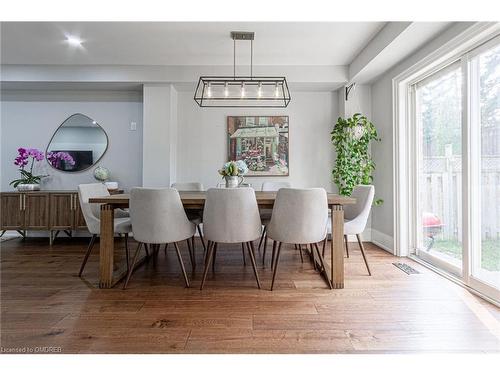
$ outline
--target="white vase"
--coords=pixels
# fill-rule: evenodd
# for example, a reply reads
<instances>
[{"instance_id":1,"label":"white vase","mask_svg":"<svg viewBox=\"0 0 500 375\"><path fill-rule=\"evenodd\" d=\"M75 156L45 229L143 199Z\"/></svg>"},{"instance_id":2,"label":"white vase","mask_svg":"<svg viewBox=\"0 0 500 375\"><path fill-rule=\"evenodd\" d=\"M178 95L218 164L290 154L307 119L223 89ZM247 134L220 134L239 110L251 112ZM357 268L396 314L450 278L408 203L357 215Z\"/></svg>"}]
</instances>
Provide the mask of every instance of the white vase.
<instances>
[{"instance_id":1,"label":"white vase","mask_svg":"<svg viewBox=\"0 0 500 375\"><path fill-rule=\"evenodd\" d=\"M243 177L239 176L225 176L226 184L226 188L237 188L241 183L243 181Z\"/></svg>"}]
</instances>

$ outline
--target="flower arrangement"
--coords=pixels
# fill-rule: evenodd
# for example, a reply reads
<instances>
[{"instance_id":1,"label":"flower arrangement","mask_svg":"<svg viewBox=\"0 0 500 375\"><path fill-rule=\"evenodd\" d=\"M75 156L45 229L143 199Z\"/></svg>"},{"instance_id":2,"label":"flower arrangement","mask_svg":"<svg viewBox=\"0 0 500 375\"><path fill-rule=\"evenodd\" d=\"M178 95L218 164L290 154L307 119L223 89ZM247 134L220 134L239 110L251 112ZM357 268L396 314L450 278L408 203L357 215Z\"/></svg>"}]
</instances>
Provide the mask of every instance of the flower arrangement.
<instances>
[{"instance_id":1,"label":"flower arrangement","mask_svg":"<svg viewBox=\"0 0 500 375\"><path fill-rule=\"evenodd\" d=\"M18 148L18 155L14 160L14 165L18 166L21 177L20 179L15 179L9 183L16 189L19 185L26 184L35 185L40 184L41 178L49 176L47 175L34 175L33 170L35 163L42 161L45 157L45 153L42 151L35 148ZM48 160L53 166L62 160L64 160L72 165L75 163L73 159L69 154L62 152L54 153L50 152L46 154ZM29 164L29 170L24 168Z\"/></svg>"},{"instance_id":2,"label":"flower arrangement","mask_svg":"<svg viewBox=\"0 0 500 375\"><path fill-rule=\"evenodd\" d=\"M218 171L219 174L224 177L229 176L242 176L249 172L247 171L249 170L247 165L243 160L239 160L237 161L230 161L224 164L224 166L220 169Z\"/></svg>"},{"instance_id":3,"label":"flower arrangement","mask_svg":"<svg viewBox=\"0 0 500 375\"><path fill-rule=\"evenodd\" d=\"M18 155L14 161L14 165L18 166L21 175L20 179L14 180L9 184L16 188L19 184L39 184L41 179L47 175L39 175L37 176L33 175L33 168L36 160L38 162L44 159L44 153L38 149L32 148L18 148ZM24 168L30 163L29 171Z\"/></svg>"}]
</instances>

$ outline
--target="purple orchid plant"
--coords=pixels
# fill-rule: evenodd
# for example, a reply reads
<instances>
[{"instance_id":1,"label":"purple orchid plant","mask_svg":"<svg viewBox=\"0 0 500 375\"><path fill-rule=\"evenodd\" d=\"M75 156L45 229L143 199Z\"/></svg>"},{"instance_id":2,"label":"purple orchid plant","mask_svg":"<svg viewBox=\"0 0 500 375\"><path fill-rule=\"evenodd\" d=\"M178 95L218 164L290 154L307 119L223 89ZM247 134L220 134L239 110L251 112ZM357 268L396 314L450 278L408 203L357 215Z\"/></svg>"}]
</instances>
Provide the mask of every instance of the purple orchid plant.
<instances>
[{"instance_id":1,"label":"purple orchid plant","mask_svg":"<svg viewBox=\"0 0 500 375\"><path fill-rule=\"evenodd\" d=\"M14 160L14 165L18 166L21 175L20 179L14 180L9 184L16 188L21 184L40 184L41 178L49 176L47 175L33 175L33 169L36 162L42 161L45 157L45 153L42 151L35 148L21 148L18 149L18 155ZM55 153L49 152L47 154L47 158L52 165L62 160L72 165L75 163L73 159L69 154L62 152ZM29 165L29 170L25 169Z\"/></svg>"}]
</instances>

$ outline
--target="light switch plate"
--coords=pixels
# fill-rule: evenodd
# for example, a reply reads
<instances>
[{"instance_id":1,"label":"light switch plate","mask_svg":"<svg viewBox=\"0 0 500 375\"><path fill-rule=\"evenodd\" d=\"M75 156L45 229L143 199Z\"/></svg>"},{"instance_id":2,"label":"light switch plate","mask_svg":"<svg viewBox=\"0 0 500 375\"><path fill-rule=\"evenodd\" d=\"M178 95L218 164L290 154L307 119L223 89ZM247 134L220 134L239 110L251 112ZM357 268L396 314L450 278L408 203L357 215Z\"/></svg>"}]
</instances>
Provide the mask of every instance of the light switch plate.
<instances>
[{"instance_id":1,"label":"light switch plate","mask_svg":"<svg viewBox=\"0 0 500 375\"><path fill-rule=\"evenodd\" d=\"M136 131L137 129L137 123L135 122L131 122L130 125L130 130L132 131Z\"/></svg>"}]
</instances>

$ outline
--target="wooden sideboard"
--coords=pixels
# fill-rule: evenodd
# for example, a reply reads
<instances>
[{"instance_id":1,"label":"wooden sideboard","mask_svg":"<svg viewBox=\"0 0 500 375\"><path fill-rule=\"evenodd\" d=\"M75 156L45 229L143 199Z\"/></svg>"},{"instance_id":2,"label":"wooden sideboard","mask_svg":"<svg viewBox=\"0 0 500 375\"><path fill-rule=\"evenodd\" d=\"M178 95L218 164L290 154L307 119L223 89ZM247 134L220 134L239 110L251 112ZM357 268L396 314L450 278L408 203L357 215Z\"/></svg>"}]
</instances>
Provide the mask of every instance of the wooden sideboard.
<instances>
[{"instance_id":1,"label":"wooden sideboard","mask_svg":"<svg viewBox=\"0 0 500 375\"><path fill-rule=\"evenodd\" d=\"M4 192L0 193L0 229L3 233L7 230L15 230L25 237L27 230L40 230L49 231L50 245L60 231L64 231L68 236L72 236L72 231L77 230L85 230L87 229L83 215L80 206L77 191L31 191L29 192Z\"/></svg>"}]
</instances>

